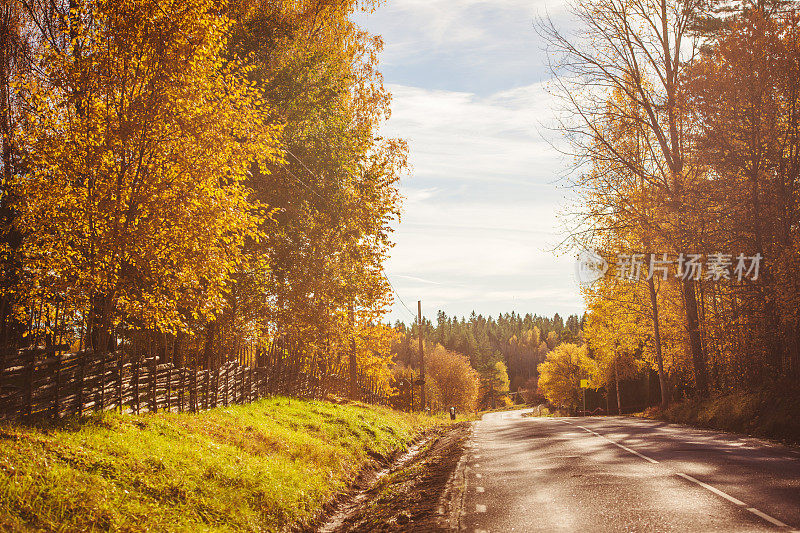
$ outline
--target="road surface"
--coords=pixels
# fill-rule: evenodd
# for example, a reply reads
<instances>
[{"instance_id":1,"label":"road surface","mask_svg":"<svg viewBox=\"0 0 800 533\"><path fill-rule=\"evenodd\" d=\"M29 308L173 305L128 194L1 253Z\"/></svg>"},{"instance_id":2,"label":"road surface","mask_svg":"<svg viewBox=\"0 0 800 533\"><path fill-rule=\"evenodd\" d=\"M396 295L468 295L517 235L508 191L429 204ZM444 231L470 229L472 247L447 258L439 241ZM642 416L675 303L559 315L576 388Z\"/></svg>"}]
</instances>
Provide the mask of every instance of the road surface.
<instances>
[{"instance_id":1,"label":"road surface","mask_svg":"<svg viewBox=\"0 0 800 533\"><path fill-rule=\"evenodd\" d=\"M681 531L797 531L800 527L800 454L796 450L730 434L625 417L547 418L521 416L524 410L486 414L476 425L465 455L463 473L466 483L462 499L460 529L477 532L570 531Z\"/></svg>"}]
</instances>

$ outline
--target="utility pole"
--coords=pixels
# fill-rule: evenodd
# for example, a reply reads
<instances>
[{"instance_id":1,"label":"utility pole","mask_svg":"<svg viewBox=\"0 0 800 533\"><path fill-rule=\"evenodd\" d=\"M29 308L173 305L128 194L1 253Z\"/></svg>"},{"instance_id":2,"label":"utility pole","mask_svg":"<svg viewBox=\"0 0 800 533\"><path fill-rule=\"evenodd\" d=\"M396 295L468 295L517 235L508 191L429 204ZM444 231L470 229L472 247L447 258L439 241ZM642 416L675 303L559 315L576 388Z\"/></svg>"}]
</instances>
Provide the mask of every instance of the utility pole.
<instances>
[{"instance_id":1,"label":"utility pole","mask_svg":"<svg viewBox=\"0 0 800 533\"><path fill-rule=\"evenodd\" d=\"M350 392L350 396L352 400L358 400L357 370L356 369L356 354L355 331L354 308L352 303L349 310L351 325L351 348L349 356Z\"/></svg>"},{"instance_id":2,"label":"utility pole","mask_svg":"<svg viewBox=\"0 0 800 533\"><path fill-rule=\"evenodd\" d=\"M580 382L581 387L583 395L583 416L586 416L586 390L588 387L588 379L581 379Z\"/></svg>"},{"instance_id":3,"label":"utility pole","mask_svg":"<svg viewBox=\"0 0 800 533\"><path fill-rule=\"evenodd\" d=\"M617 399L618 415L621 415L621 401L620 386L618 370L618 354L615 350L614 370L615 380L616 395Z\"/></svg>"},{"instance_id":4,"label":"utility pole","mask_svg":"<svg viewBox=\"0 0 800 533\"><path fill-rule=\"evenodd\" d=\"M425 383L425 367L422 332L422 320L421 301L418 301L418 326L420 361L421 365L420 376L421 391L420 396L421 410L424 411L426 406Z\"/></svg>"}]
</instances>

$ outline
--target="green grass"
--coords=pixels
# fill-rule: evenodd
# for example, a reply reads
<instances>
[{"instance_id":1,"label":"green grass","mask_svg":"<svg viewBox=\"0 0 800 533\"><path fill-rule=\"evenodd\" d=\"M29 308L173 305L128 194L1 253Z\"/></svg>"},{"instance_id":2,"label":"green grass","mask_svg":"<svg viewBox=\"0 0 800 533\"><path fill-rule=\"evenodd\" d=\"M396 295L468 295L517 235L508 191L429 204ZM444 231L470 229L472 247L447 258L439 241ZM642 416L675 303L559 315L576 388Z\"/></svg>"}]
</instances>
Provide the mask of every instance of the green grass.
<instances>
[{"instance_id":1,"label":"green grass","mask_svg":"<svg viewBox=\"0 0 800 533\"><path fill-rule=\"evenodd\" d=\"M800 391L788 387L779 392L774 388L766 388L758 391L740 392L717 396L703 401L687 400L670 405L666 411L656 408L652 408L642 414L646 417L690 425L718 429L780 440L800 444Z\"/></svg>"},{"instance_id":2,"label":"green grass","mask_svg":"<svg viewBox=\"0 0 800 533\"><path fill-rule=\"evenodd\" d=\"M344 488L358 470L376 454L384 455L404 446L422 430L438 422L433 419L360 404L337 405L332 403L274 398L247 405L221 408L198 414L161 413L141 416L104 414L46 429L6 424L0 425L0 530L94 531L280 531L309 524L327 501Z\"/></svg>"}]
</instances>

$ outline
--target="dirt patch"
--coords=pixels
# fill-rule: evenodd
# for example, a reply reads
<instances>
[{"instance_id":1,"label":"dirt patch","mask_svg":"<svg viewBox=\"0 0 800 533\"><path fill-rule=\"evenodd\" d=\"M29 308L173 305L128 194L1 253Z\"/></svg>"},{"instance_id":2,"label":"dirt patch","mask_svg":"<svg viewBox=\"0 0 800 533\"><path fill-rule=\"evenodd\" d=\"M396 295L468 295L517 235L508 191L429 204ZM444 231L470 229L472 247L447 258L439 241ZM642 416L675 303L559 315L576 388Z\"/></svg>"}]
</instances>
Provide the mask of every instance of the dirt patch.
<instances>
[{"instance_id":1,"label":"dirt patch","mask_svg":"<svg viewBox=\"0 0 800 533\"><path fill-rule=\"evenodd\" d=\"M465 422L440 429L421 445L420 449L394 470L383 475L368 489L356 496L356 502L348 508L340 509L336 527L325 529L334 532L399 531L448 531L453 529L460 511L461 483L458 479L458 467L472 426Z\"/></svg>"}]
</instances>

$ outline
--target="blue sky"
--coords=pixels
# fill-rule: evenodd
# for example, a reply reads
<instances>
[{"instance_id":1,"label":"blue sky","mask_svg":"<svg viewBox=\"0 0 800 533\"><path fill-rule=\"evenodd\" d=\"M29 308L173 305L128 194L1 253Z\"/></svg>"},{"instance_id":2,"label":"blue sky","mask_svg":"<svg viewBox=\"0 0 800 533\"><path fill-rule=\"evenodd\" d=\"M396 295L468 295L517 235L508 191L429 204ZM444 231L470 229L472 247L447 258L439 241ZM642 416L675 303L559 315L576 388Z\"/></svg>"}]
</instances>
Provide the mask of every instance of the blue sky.
<instances>
[{"instance_id":1,"label":"blue sky","mask_svg":"<svg viewBox=\"0 0 800 533\"><path fill-rule=\"evenodd\" d=\"M551 251L564 237L560 213L569 207L570 193L562 179L571 164L548 143L561 142L557 133L547 127L556 111L555 99L548 93L548 69L543 44L532 26L537 15L549 14L558 25L570 20L561 1L483 0L390 0L371 14L360 14L356 19L361 26L384 39L381 67L386 85L393 94L392 116L381 133L409 140L412 170L402 184L405 211L395 234L396 245L385 269L399 296L413 311L421 298L425 315L433 319L438 309L460 316L475 312L490 315L513 311L543 315L580 313L584 310L570 255L557 256ZM410 313L397 300L389 319L411 321Z\"/></svg>"}]
</instances>

